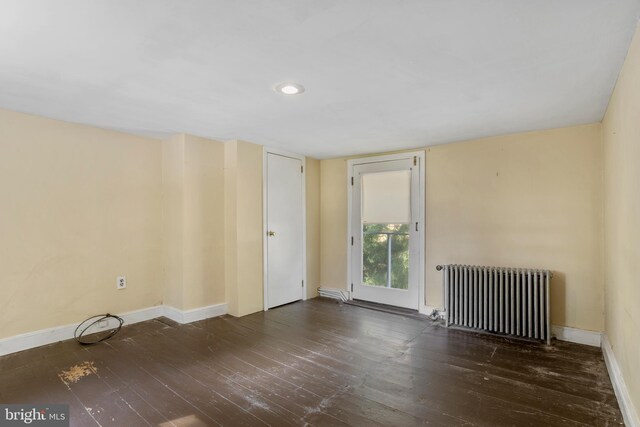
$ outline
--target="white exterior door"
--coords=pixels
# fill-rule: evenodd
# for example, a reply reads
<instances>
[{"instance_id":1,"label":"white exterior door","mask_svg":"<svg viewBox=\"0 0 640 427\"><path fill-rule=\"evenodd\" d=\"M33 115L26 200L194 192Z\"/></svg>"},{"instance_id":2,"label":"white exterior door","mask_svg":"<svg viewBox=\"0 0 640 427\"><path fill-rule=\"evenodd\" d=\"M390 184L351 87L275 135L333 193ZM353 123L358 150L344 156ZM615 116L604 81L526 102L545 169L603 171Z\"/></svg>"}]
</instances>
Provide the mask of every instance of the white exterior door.
<instances>
[{"instance_id":1,"label":"white exterior door","mask_svg":"<svg viewBox=\"0 0 640 427\"><path fill-rule=\"evenodd\" d=\"M266 172L265 223L266 227L265 296L265 308L267 309L302 299L303 294L304 266L303 234L304 236L303 186L302 159L267 152L265 162Z\"/></svg>"},{"instance_id":2,"label":"white exterior door","mask_svg":"<svg viewBox=\"0 0 640 427\"><path fill-rule=\"evenodd\" d=\"M396 156L362 159L351 164L351 282L352 298L418 310L420 306L420 290L423 274L423 230L422 217L423 203L421 181L422 156Z\"/></svg>"}]
</instances>

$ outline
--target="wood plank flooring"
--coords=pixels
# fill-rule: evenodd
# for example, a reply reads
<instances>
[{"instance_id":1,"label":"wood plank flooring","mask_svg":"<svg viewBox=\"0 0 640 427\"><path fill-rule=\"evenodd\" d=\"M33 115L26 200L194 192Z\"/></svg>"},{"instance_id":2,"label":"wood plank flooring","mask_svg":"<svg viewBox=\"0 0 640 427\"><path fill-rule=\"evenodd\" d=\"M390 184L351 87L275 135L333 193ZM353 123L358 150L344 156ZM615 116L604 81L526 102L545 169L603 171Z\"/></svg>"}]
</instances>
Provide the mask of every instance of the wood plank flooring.
<instances>
[{"instance_id":1,"label":"wood plank flooring","mask_svg":"<svg viewBox=\"0 0 640 427\"><path fill-rule=\"evenodd\" d=\"M320 298L238 318L226 316L181 326L163 318L124 327L116 337L102 344L86 347L68 341L0 357L0 403L69 403L72 426L285 426L289 425L346 426L404 426L423 425L446 426L601 426L622 425L622 419L600 350L596 348L556 341L552 347L463 331L447 329L434 322L351 306Z\"/></svg>"}]
</instances>

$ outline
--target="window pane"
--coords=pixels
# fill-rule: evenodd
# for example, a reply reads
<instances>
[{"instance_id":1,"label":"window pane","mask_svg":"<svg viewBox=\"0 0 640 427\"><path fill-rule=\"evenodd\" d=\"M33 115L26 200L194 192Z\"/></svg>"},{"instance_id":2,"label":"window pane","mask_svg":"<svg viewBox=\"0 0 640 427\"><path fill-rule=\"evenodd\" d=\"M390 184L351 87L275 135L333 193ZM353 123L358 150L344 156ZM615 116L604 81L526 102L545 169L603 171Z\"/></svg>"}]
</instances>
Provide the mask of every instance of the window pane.
<instances>
[{"instance_id":1,"label":"window pane","mask_svg":"<svg viewBox=\"0 0 640 427\"><path fill-rule=\"evenodd\" d=\"M409 237L407 233L403 235L391 235L391 287L398 289L408 289L409 245Z\"/></svg>"},{"instance_id":2,"label":"window pane","mask_svg":"<svg viewBox=\"0 0 640 427\"><path fill-rule=\"evenodd\" d=\"M375 286L388 287L406 290L408 286L409 245L408 224L381 224L363 224L363 284ZM392 262L389 268L389 261Z\"/></svg>"},{"instance_id":3,"label":"window pane","mask_svg":"<svg viewBox=\"0 0 640 427\"><path fill-rule=\"evenodd\" d=\"M379 226L387 226L380 224L368 224L364 226L363 245L363 283L369 285L387 287L388 256L387 249L387 235L373 232L367 233L367 229L375 229Z\"/></svg>"}]
</instances>

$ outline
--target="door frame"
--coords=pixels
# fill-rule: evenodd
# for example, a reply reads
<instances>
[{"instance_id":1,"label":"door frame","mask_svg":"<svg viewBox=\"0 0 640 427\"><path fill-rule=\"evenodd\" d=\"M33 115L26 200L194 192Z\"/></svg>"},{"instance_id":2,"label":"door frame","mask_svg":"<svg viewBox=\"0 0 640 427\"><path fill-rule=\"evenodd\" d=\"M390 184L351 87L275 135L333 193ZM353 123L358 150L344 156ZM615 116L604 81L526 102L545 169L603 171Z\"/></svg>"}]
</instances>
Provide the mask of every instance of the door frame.
<instances>
[{"instance_id":1,"label":"door frame","mask_svg":"<svg viewBox=\"0 0 640 427\"><path fill-rule=\"evenodd\" d=\"M351 159L347 161L347 180L346 184L348 189L347 218L347 234L346 238L347 252L347 281L346 286L349 291L349 298L353 300L353 293L351 292L352 276L352 249L351 238L353 234L352 225L352 211L353 187L351 183L353 178L353 167L357 165L397 160L410 159L414 157L420 160L419 176L418 180L420 185L418 190L420 207L418 216L419 238L419 249L418 284L419 288L418 293L419 298L418 311L422 314L430 314L426 302L426 285L425 278L426 256L425 236L426 232L425 215L426 204L425 189L426 185L425 174L425 151L415 151L403 153L386 155L374 156Z\"/></svg>"},{"instance_id":2,"label":"door frame","mask_svg":"<svg viewBox=\"0 0 640 427\"><path fill-rule=\"evenodd\" d=\"M267 216L268 172L267 168L268 162L268 154L273 154L300 160L303 167L302 172L302 228L301 232L302 240L302 257L303 261L302 272L302 278L303 282L301 300L307 300L307 268L306 245L306 157L304 156L279 149L265 146L263 149L263 201L262 205L263 211L263 231L262 235L263 245L263 311L268 311L268 244L266 236L268 231Z\"/></svg>"}]
</instances>

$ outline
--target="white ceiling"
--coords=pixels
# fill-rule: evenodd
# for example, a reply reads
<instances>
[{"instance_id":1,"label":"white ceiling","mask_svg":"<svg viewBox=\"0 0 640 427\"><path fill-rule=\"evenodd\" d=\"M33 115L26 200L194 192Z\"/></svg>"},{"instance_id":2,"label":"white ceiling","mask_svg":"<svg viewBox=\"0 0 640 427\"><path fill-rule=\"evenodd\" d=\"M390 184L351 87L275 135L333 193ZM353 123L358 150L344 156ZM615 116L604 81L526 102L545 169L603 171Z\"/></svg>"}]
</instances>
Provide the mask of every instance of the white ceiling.
<instances>
[{"instance_id":1,"label":"white ceiling","mask_svg":"<svg viewBox=\"0 0 640 427\"><path fill-rule=\"evenodd\" d=\"M0 107L66 120L149 135L183 132L220 139L241 139L322 158L351 154L425 146L485 136L601 121L640 14L640 0L418 0L414 1L334 0L242 0L238 1L186 0L0 0ZM272 91L274 84L289 80L305 85L306 93L290 98Z\"/></svg>"}]
</instances>

